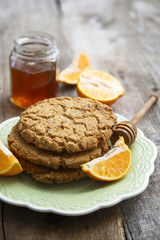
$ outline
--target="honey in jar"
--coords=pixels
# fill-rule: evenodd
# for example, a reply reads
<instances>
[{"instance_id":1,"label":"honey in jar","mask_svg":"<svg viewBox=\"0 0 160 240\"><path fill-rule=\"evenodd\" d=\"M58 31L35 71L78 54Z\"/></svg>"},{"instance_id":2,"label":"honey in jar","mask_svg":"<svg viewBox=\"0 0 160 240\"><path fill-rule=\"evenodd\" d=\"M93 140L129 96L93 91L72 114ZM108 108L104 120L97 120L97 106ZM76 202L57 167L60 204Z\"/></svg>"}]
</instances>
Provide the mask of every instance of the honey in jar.
<instances>
[{"instance_id":1,"label":"honey in jar","mask_svg":"<svg viewBox=\"0 0 160 240\"><path fill-rule=\"evenodd\" d=\"M57 61L59 51L56 45L56 42L54 38L48 34L39 32L26 32L28 33L21 34L16 37L14 43L14 47L10 55L10 63L11 85L11 101L18 106L22 108L26 108L32 104L44 99L48 98L55 97L57 93L56 71Z\"/></svg>"}]
</instances>

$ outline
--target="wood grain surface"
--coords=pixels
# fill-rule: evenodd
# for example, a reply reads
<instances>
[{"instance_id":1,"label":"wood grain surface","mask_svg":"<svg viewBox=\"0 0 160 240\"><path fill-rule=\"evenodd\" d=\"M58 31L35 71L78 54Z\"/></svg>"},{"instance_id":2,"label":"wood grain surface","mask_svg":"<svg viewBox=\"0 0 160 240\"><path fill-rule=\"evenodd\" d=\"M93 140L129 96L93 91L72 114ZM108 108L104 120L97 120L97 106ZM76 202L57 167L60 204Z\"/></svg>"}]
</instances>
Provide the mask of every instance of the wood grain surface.
<instances>
[{"instance_id":1,"label":"wood grain surface","mask_svg":"<svg viewBox=\"0 0 160 240\"><path fill-rule=\"evenodd\" d=\"M52 34L56 38L60 51L59 69L63 69L81 52L85 52L90 57L92 68L107 71L119 78L124 86L126 91L125 95L112 105L114 111L130 119L135 115L148 98L152 91L160 95L160 30L160 1L156 0L151 1L147 0L77 0L31 0L0 0L0 122L20 114L23 110L13 105L10 101L10 84L8 58L13 45L13 39L18 33L30 30L42 31ZM133 240L160 240L160 189L159 185L160 177L160 107L158 101L150 110L136 125L145 133L145 135L155 143L158 149L158 155L155 165L155 170L150 179L148 187L143 193L136 197L126 200L111 208L100 210L88 215L79 217L72 217L60 216L55 214L34 212L26 208L19 207L0 202L0 239L5 240L65 239L76 240L82 239ZM74 86L67 86L63 84L59 84L59 96L77 96L76 89Z\"/></svg>"}]
</instances>

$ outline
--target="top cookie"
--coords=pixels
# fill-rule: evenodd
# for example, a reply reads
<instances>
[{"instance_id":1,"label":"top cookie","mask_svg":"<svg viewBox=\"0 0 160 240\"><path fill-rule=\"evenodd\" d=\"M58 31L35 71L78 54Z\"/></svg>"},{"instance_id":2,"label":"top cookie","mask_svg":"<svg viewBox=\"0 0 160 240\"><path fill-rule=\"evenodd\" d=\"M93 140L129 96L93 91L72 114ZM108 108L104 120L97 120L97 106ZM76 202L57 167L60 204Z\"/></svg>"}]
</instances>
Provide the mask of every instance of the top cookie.
<instances>
[{"instance_id":1,"label":"top cookie","mask_svg":"<svg viewBox=\"0 0 160 240\"><path fill-rule=\"evenodd\" d=\"M116 121L116 117L111 108L99 102L86 98L82 98L59 97L44 100L32 105L21 114L19 123L18 127L21 135L24 140L28 143L32 143L38 148L46 150L54 151L59 153L65 151L69 153L77 152L81 152L87 150L96 148L104 142L106 142L110 137L112 133L112 128Z\"/></svg>"}]
</instances>

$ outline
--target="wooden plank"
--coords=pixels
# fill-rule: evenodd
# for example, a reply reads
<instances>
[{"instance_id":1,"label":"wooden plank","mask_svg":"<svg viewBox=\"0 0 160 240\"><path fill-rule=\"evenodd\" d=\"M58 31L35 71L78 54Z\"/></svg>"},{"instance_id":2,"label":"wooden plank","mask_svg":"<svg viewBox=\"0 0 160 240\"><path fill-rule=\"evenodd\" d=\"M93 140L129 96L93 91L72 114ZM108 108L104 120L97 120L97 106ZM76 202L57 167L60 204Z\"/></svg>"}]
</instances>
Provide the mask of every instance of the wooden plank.
<instances>
[{"instance_id":1,"label":"wooden plank","mask_svg":"<svg viewBox=\"0 0 160 240\"><path fill-rule=\"evenodd\" d=\"M61 50L60 67L61 69L67 66L71 61L75 57L82 51L87 53L91 59L92 67L110 72L119 78L125 87L126 91L125 95L112 105L114 111L121 114L130 119L131 119L153 90L160 94L160 74L159 67L160 63L159 34L159 16L160 2L155 0L151 1L104 0L94 1L96 0L85 0L77 1L71 0L51 1L35 0L31 1L23 0L15 0L13 5L12 0L3 0L1 3L0 14L1 18L0 25L0 41L1 45L0 58L0 70L1 74L0 83L0 121L20 114L21 110L10 103L9 98L10 93L9 88L10 83L9 79L8 56L13 45L13 39L16 34L23 31L33 30L45 31L54 35ZM160 235L160 208L159 201L160 197L159 182L160 175L159 154L155 166L155 171L145 192L139 196L129 200L125 201L113 208L101 210L86 216L72 218L45 213L36 213L28 209L16 207L5 204L4 213L4 226L6 239L50 239L61 239L62 237L66 239L125 239L123 230L121 212L122 211L127 239L137 240L138 239L151 239L158 240ZM144 117L137 126L145 132L145 135L155 142L159 151L159 137L160 133L159 124L159 101ZM59 89L59 95L77 96L76 88L60 84Z\"/></svg>"},{"instance_id":2,"label":"wooden plank","mask_svg":"<svg viewBox=\"0 0 160 240\"><path fill-rule=\"evenodd\" d=\"M1 34L0 38L1 46L1 60L0 64L1 76L1 80L0 95L1 101L0 110L4 112L0 116L0 121L4 120L2 116L6 119L15 116L19 115L22 111L21 109L13 105L9 100L10 96L10 80L9 67L8 60L10 52L13 47L13 43L15 36L21 32L28 31L39 31L46 32L53 35L55 37L58 46L61 50L61 56L59 65L63 68L70 59L70 48L68 44L65 39L61 26L61 22L59 17L59 13L57 10L57 6L54 1L50 0L45 4L43 0L39 1L31 1L29 2L25 0L20 1L16 0L15 5L9 0L2 0L1 3L1 7L0 12L2 20L0 25L1 29ZM61 92L61 87L60 85L59 94L60 96L62 91L66 91L64 86Z\"/></svg>"},{"instance_id":3,"label":"wooden plank","mask_svg":"<svg viewBox=\"0 0 160 240\"><path fill-rule=\"evenodd\" d=\"M13 46L13 42L14 38L18 33L26 31L34 30L47 32L51 34L56 38L59 48L63 49L61 54L66 57L60 59L60 66L65 65L65 62L69 60L70 53L69 47L61 30L61 25L59 19L59 13L57 10L57 5L51 0L46 3L45 1L34 1L32 2L15 0L14 4L9 0L5 0L1 1L0 16L1 16L0 27L0 41L1 45L0 58L0 71L1 75L0 80L0 123L6 119L19 115L22 111L21 109L15 106L11 103L9 99L10 95L10 82L9 73L8 58L11 50ZM17 239L19 234L22 235L29 234L29 231L27 234L25 227L25 221L22 207L21 211L21 218L24 225L21 230L16 226L14 233L12 229L13 221L12 222L12 226L8 227L8 219L6 210L3 211L5 218L2 218L2 206L0 209L1 218L0 219L0 239L3 239L3 231L2 226L4 225L5 232L6 234L5 239L9 239L8 236L9 235L11 239ZM12 216L16 216L17 208L13 207ZM41 236L37 234L37 239L40 239ZM29 217L31 223L32 221L31 216L27 216ZM44 222L43 218L42 216L41 221ZM31 239L35 239L34 237ZM15 237L12 236L15 235Z\"/></svg>"},{"instance_id":4,"label":"wooden plank","mask_svg":"<svg viewBox=\"0 0 160 240\"><path fill-rule=\"evenodd\" d=\"M135 69L138 74L137 78L135 78L135 84L138 83L139 91L145 102L146 98L146 95L149 95L153 90L160 94L160 86L159 82L160 74L159 70L157 68L160 62L158 56L160 52L158 46L159 38L157 34L159 27L157 24L156 17L157 8L159 8L159 4L156 0L152 5L148 2L141 2L141 6L133 2L130 2L130 6L125 7L131 9L134 18L128 16L128 12L123 6L123 17L128 19L127 24L127 29L131 32L131 36L135 36L134 43L132 39L133 46L137 46L136 42L138 43L138 47L134 48L134 52L135 58L137 55L138 63L140 64L134 64ZM121 209L128 227L128 229L131 234L133 239L159 239L160 233L160 214L159 201L160 193L159 189L156 184L159 178L159 171L160 169L159 164L156 160L156 166L154 174L150 179L150 183L146 191L141 195L136 198L132 199L121 204ZM159 149L158 138L159 140L159 115L158 111L159 107L159 101L139 123L138 126L144 131L146 136L156 143ZM143 18L140 14L141 9L142 10ZM150 41L148 41L148 32L150 37ZM153 41L155 45L153 47ZM152 22L149 21L152 19Z\"/></svg>"},{"instance_id":5,"label":"wooden plank","mask_svg":"<svg viewBox=\"0 0 160 240\"><path fill-rule=\"evenodd\" d=\"M65 239L85 239L89 237L92 239L103 239L107 236L108 239L124 239L124 235L121 216L119 208L116 207L112 209L102 210L87 216L74 218L64 217L51 214L46 214L36 213L27 209L11 206L7 204L4 204L4 225L5 237L7 240L12 239L45 239L54 239L60 239L63 235ZM9 94L10 96L9 87L10 83L9 79L8 56L13 44L13 39L16 34L23 31L34 30L44 31L54 35L61 50L61 55L60 68L65 67L71 60L72 53L71 48L71 43L66 41L65 34L69 31L63 26L64 20L58 7L54 1L48 1L36 0L28 2L27 0L16 0L13 5L9 0L3 0L1 9L2 13L6 8L5 14L3 13L3 24L6 25L1 38L3 52L2 50L3 67L1 64L1 72L3 72L2 87L2 97L1 101L2 105L2 120L18 115L19 115L22 110L12 105L9 100ZM65 95L76 96L75 87L66 86L61 84L59 88L59 95Z\"/></svg>"},{"instance_id":6,"label":"wooden plank","mask_svg":"<svg viewBox=\"0 0 160 240\"><path fill-rule=\"evenodd\" d=\"M152 92L154 91L160 94L160 72L158 66L160 65L159 32L159 24L158 20L160 5L158 1L126 1L106 1L100 0L97 4L92 1L80 1L75 4L71 1L62 1L62 9L65 16L65 23L66 29L69 29L68 33L70 42L74 52L81 51L86 51L90 57L94 68L105 70L110 72L119 78L125 87L126 91L125 95L114 104L112 106L115 112L119 113L130 119L131 119L144 103ZM150 183L146 191L138 197L125 201L120 205L123 215L126 235L128 239L159 239L160 233L160 208L159 204L160 192L157 184L160 177L159 156L156 162L154 175L150 178ZM137 125L140 128L144 131L145 135L151 139L157 146L159 151L159 136L160 132L159 125L159 101L143 118Z\"/></svg>"},{"instance_id":7,"label":"wooden plank","mask_svg":"<svg viewBox=\"0 0 160 240\"><path fill-rule=\"evenodd\" d=\"M81 1L76 4L72 1L62 1L62 9L66 17L65 26L68 31L69 40L70 40L73 52L77 53L81 51L86 51L90 57L93 68L104 70L112 73L120 79L125 87L126 93L123 97L112 106L116 111L131 119L134 114L137 110L137 104L132 103L131 99L136 99L141 105L145 101L146 95L149 95L153 88L153 86L158 84L158 77L154 75L151 70L149 75L147 70L151 67L148 62L149 56L147 55L143 58L145 51L139 51L145 47L141 44L137 46L137 42L143 42L143 39L140 33L134 32L133 25L128 23L129 18L133 8L134 10L134 1L117 1L107 1L100 0L98 5L91 0L85 1ZM136 64L138 58L140 64ZM156 61L159 62L157 55ZM127 101L127 107L123 108L126 104ZM153 61L152 65L156 66ZM139 93L137 99L137 91ZM141 69L141 76L139 72ZM146 70L146 65L148 66Z\"/></svg>"},{"instance_id":8,"label":"wooden plank","mask_svg":"<svg viewBox=\"0 0 160 240\"><path fill-rule=\"evenodd\" d=\"M3 230L3 211L2 207L3 209L3 205L0 201L0 240L3 240L4 239Z\"/></svg>"},{"instance_id":9,"label":"wooden plank","mask_svg":"<svg viewBox=\"0 0 160 240\"><path fill-rule=\"evenodd\" d=\"M91 214L85 216L73 217L62 216L48 213L42 213L34 212L30 210L12 206L10 205L6 205L5 210L5 222L7 219L6 239L9 240L15 239L18 240L32 240L39 239L37 240L46 239L46 240L53 239L63 239L68 240L75 239L79 240L84 239L90 239L94 240L99 239L116 240L125 239L122 223L121 214L118 207L116 206L109 209L104 209ZM11 227L12 231L8 231ZM16 215L14 214L16 209Z\"/></svg>"}]
</instances>

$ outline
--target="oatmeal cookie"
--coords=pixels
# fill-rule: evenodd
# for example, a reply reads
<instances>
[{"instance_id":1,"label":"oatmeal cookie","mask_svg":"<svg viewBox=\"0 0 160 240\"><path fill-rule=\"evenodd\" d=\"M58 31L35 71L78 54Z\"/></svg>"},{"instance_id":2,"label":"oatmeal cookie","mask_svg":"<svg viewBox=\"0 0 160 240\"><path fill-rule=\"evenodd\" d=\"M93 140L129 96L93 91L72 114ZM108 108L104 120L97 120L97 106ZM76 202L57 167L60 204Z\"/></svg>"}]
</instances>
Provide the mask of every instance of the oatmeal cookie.
<instances>
[{"instance_id":1,"label":"oatmeal cookie","mask_svg":"<svg viewBox=\"0 0 160 240\"><path fill-rule=\"evenodd\" d=\"M94 149L107 142L110 137L112 133L112 128L116 121L116 117L114 113L111 108L106 105L92 99L84 98L58 97L60 98L56 98L46 99L35 104L31 106L27 109L21 114L19 123L18 125L19 131L22 137L27 143L35 145L36 147L44 150L48 150L61 153L65 151L69 153L78 152Z\"/></svg>"},{"instance_id":2,"label":"oatmeal cookie","mask_svg":"<svg viewBox=\"0 0 160 240\"><path fill-rule=\"evenodd\" d=\"M69 182L73 180L79 180L85 177L86 177L86 175L80 168L78 169L60 169L56 170L42 166L38 165L36 165L28 161L18 157L18 159L23 169L27 174L31 174L32 177L36 180L40 182L49 183L54 183L52 182L59 183L65 183Z\"/></svg>"},{"instance_id":3,"label":"oatmeal cookie","mask_svg":"<svg viewBox=\"0 0 160 240\"><path fill-rule=\"evenodd\" d=\"M110 148L108 142L107 142L102 146L95 149L82 152L72 153L71 154L67 153L60 154L52 151L49 151L36 148L33 144L29 144L25 142L19 133L18 129L18 125L15 125L12 129L12 130L8 137L8 144L11 151L18 156L31 162L35 164L45 166L54 169L58 169L59 167L68 168L79 168L81 164L85 163L93 159L101 156L105 154Z\"/></svg>"}]
</instances>

